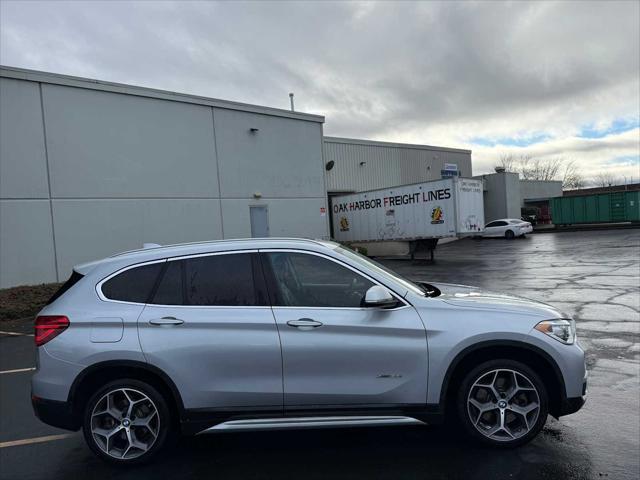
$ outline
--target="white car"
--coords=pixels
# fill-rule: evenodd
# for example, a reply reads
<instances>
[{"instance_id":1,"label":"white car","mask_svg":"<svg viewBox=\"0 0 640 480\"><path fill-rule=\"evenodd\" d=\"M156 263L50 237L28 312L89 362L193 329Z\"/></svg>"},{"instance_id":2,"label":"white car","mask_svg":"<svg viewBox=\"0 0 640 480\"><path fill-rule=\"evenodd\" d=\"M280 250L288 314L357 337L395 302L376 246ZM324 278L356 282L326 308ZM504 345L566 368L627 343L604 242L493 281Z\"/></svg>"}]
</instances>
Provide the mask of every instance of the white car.
<instances>
[{"instance_id":1,"label":"white car","mask_svg":"<svg viewBox=\"0 0 640 480\"><path fill-rule=\"evenodd\" d=\"M482 234L483 237L503 237L509 239L522 236L523 238L527 233L531 233L533 230L531 223L518 219L499 219L491 222L486 225Z\"/></svg>"}]
</instances>

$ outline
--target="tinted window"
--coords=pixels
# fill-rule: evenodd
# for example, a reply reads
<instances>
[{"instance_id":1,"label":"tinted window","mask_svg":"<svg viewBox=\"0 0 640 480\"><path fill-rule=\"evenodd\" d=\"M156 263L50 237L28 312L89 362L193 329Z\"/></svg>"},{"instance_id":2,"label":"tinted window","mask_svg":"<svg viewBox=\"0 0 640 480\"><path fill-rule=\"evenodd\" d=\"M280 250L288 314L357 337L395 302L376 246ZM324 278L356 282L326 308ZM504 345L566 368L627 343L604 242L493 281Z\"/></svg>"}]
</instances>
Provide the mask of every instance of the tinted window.
<instances>
[{"instance_id":1,"label":"tinted window","mask_svg":"<svg viewBox=\"0 0 640 480\"><path fill-rule=\"evenodd\" d=\"M315 255L301 253L281 252L273 252L265 255L267 260L267 267L273 280L274 305L287 306L334 307L361 307L366 291L375 284L361 275L331 260Z\"/></svg>"},{"instance_id":2,"label":"tinted window","mask_svg":"<svg viewBox=\"0 0 640 480\"><path fill-rule=\"evenodd\" d=\"M518 224L525 223L524 221L520 220L512 220L508 223L514 224Z\"/></svg>"},{"instance_id":3,"label":"tinted window","mask_svg":"<svg viewBox=\"0 0 640 480\"><path fill-rule=\"evenodd\" d=\"M169 261L165 271L154 296L152 303L160 305L183 305L183 261Z\"/></svg>"},{"instance_id":4,"label":"tinted window","mask_svg":"<svg viewBox=\"0 0 640 480\"><path fill-rule=\"evenodd\" d=\"M163 265L163 262L132 268L110 279L102 285L102 293L107 299L139 303L147 303Z\"/></svg>"},{"instance_id":5,"label":"tinted window","mask_svg":"<svg viewBox=\"0 0 640 480\"><path fill-rule=\"evenodd\" d=\"M499 226L499 222L491 222L484 227L487 228Z\"/></svg>"},{"instance_id":6,"label":"tinted window","mask_svg":"<svg viewBox=\"0 0 640 480\"><path fill-rule=\"evenodd\" d=\"M186 305L217 306L254 306L267 304L263 287L256 289L256 283L260 286L263 282L262 275L255 255L247 254L223 254L187 259L179 262L183 264L185 285L184 292Z\"/></svg>"},{"instance_id":7,"label":"tinted window","mask_svg":"<svg viewBox=\"0 0 640 480\"><path fill-rule=\"evenodd\" d=\"M74 270L69 278L54 294L47 302L46 305L48 305L52 303L56 300L61 296L73 286L81 279L85 276L79 273Z\"/></svg>"}]
</instances>

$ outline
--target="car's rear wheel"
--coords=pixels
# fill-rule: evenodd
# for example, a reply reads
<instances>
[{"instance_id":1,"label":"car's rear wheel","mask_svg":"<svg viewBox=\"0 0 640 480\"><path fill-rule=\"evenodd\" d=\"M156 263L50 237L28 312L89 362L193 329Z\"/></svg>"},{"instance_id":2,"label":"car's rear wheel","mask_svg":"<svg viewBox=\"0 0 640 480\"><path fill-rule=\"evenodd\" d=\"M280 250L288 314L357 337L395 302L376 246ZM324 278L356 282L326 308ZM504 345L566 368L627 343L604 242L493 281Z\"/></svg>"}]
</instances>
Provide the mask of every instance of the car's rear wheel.
<instances>
[{"instance_id":1,"label":"car's rear wheel","mask_svg":"<svg viewBox=\"0 0 640 480\"><path fill-rule=\"evenodd\" d=\"M83 421L83 431L86 442L94 453L101 458L112 463L121 464L137 464L147 462L160 451L172 433L172 425L169 408L165 399L154 387L144 382L132 379L124 379L109 383L94 393L86 405Z\"/></svg>"},{"instance_id":2,"label":"car's rear wheel","mask_svg":"<svg viewBox=\"0 0 640 480\"><path fill-rule=\"evenodd\" d=\"M546 388L536 373L524 364L512 360L504 359L485 362L474 369L465 376L458 394L458 414L464 428L474 438L485 444L500 447L515 447L528 442L536 436L545 424L548 413L548 400Z\"/></svg>"},{"instance_id":3,"label":"car's rear wheel","mask_svg":"<svg viewBox=\"0 0 640 480\"><path fill-rule=\"evenodd\" d=\"M514 232L511 230L507 230L505 233L505 238L508 239L513 239L515 236Z\"/></svg>"}]
</instances>

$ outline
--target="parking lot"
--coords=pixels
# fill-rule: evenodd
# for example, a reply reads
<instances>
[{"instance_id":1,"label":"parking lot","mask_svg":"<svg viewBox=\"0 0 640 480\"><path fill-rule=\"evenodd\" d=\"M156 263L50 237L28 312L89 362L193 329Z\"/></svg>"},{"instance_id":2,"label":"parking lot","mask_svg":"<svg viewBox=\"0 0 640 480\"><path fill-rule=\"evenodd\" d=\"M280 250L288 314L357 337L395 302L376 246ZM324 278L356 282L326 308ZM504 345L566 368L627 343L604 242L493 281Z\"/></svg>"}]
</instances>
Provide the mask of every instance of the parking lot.
<instances>
[{"instance_id":1,"label":"parking lot","mask_svg":"<svg viewBox=\"0 0 640 480\"><path fill-rule=\"evenodd\" d=\"M389 267L418 280L467 284L518 295L553 304L577 319L579 340L588 353L589 383L588 402L580 412L557 421L550 419L542 434L530 444L515 450L498 451L478 447L463 440L445 427L375 428L221 434L183 439L153 465L127 469L109 467L92 456L79 433L64 432L40 423L31 411L29 381L35 362L30 320L0 323L0 477L4 479L69 478L116 479L173 478L376 478L491 479L590 478L637 479L640 475L640 229L539 234L511 241L501 239L463 240L438 247L435 264L401 259L381 259Z\"/></svg>"}]
</instances>

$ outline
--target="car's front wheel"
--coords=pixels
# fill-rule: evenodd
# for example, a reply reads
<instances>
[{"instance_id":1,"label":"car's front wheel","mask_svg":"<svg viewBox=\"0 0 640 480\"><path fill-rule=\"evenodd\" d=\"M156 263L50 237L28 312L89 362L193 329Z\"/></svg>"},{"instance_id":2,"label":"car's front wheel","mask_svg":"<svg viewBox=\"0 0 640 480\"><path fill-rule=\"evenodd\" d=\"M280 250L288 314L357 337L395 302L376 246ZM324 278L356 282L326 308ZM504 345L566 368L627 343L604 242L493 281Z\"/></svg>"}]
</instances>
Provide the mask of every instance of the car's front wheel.
<instances>
[{"instance_id":1,"label":"car's front wheel","mask_svg":"<svg viewBox=\"0 0 640 480\"><path fill-rule=\"evenodd\" d=\"M526 443L535 437L545 424L548 412L548 398L545 386L536 373L526 365L512 360L504 359L485 362L468 373L463 380L458 396L458 414L464 428L471 436L485 444L501 447L514 447Z\"/></svg>"},{"instance_id":2,"label":"car's front wheel","mask_svg":"<svg viewBox=\"0 0 640 480\"><path fill-rule=\"evenodd\" d=\"M120 464L136 464L148 461L163 447L172 432L172 424L168 407L165 399L154 387L144 382L132 379L124 379L109 383L95 392L86 405L83 421L83 432L87 444L96 455L109 462Z\"/></svg>"}]
</instances>

